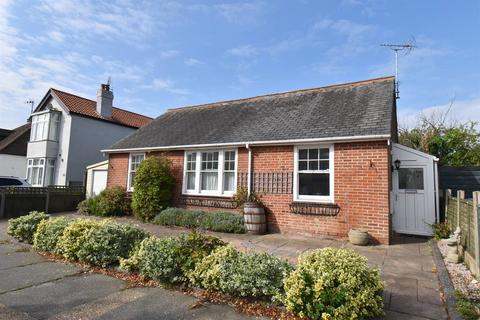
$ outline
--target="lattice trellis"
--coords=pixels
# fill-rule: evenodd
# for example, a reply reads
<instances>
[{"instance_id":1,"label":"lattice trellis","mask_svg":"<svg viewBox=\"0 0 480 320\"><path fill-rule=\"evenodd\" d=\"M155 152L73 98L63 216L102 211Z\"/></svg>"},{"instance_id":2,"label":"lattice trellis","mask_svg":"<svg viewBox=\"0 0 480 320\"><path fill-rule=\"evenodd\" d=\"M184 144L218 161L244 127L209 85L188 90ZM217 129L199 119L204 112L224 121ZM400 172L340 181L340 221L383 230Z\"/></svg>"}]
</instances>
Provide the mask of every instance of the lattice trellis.
<instances>
[{"instance_id":1,"label":"lattice trellis","mask_svg":"<svg viewBox=\"0 0 480 320\"><path fill-rule=\"evenodd\" d=\"M252 174L251 184L252 188L256 193L269 194L292 194L293 188L293 172L257 172ZM241 186L246 187L248 183L248 173L239 173L238 178L238 185Z\"/></svg>"}]
</instances>

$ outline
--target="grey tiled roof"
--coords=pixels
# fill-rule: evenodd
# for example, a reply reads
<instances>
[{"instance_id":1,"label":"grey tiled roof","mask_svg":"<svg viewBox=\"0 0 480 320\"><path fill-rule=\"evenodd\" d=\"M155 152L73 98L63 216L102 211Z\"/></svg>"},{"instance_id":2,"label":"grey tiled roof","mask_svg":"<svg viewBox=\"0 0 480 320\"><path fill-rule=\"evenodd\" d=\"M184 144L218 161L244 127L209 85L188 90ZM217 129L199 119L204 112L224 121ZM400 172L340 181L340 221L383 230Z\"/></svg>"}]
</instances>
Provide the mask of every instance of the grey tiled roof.
<instances>
[{"instance_id":1,"label":"grey tiled roof","mask_svg":"<svg viewBox=\"0 0 480 320\"><path fill-rule=\"evenodd\" d=\"M147 148L192 145L299 139L378 135L391 135L395 116L394 77L387 77L346 84L274 94L244 99L221 102L203 105L171 109L147 125L114 144L109 149Z\"/></svg>"}]
</instances>

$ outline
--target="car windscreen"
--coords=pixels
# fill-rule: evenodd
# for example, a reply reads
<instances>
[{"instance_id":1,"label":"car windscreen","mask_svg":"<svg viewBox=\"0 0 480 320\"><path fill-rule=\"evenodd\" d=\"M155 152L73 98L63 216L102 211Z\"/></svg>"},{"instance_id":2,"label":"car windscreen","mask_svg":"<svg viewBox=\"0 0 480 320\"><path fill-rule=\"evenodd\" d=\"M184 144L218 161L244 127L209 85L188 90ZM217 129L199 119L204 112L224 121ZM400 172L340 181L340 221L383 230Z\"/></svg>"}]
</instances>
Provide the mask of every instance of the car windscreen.
<instances>
[{"instance_id":1,"label":"car windscreen","mask_svg":"<svg viewBox=\"0 0 480 320\"><path fill-rule=\"evenodd\" d=\"M22 185L22 182L16 179L6 178L0 178L0 187L3 186L17 186Z\"/></svg>"}]
</instances>

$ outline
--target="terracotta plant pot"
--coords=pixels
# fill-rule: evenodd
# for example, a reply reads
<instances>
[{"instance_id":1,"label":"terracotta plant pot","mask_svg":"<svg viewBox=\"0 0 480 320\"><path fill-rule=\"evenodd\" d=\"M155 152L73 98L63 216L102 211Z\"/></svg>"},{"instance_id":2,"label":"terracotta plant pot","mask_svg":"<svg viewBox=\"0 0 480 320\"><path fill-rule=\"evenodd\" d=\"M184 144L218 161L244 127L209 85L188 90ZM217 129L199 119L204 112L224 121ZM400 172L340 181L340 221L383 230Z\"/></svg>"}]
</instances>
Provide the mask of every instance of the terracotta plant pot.
<instances>
[{"instance_id":1,"label":"terracotta plant pot","mask_svg":"<svg viewBox=\"0 0 480 320\"><path fill-rule=\"evenodd\" d=\"M245 202L243 208L245 225L247 229L248 233L255 234L266 234L266 218L264 209L263 205L255 202Z\"/></svg>"},{"instance_id":2,"label":"terracotta plant pot","mask_svg":"<svg viewBox=\"0 0 480 320\"><path fill-rule=\"evenodd\" d=\"M367 245L370 239L368 232L366 229L350 229L348 235L350 243L355 244L353 245L365 246Z\"/></svg>"}]
</instances>

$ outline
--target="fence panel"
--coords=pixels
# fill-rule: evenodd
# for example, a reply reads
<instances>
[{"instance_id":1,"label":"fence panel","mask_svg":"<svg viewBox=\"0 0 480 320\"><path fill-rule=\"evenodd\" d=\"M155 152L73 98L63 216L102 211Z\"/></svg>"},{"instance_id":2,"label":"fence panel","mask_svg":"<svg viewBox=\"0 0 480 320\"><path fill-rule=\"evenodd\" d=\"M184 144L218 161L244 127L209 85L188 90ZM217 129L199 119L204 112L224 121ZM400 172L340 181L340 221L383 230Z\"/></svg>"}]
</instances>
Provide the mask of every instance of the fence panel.
<instances>
[{"instance_id":1,"label":"fence panel","mask_svg":"<svg viewBox=\"0 0 480 320\"><path fill-rule=\"evenodd\" d=\"M85 198L84 187L62 187L53 186L44 188L33 187L25 188L16 187L0 188L0 218L8 218L17 217L26 214L31 211L43 211L51 213L75 210L79 202Z\"/></svg>"}]
</instances>

